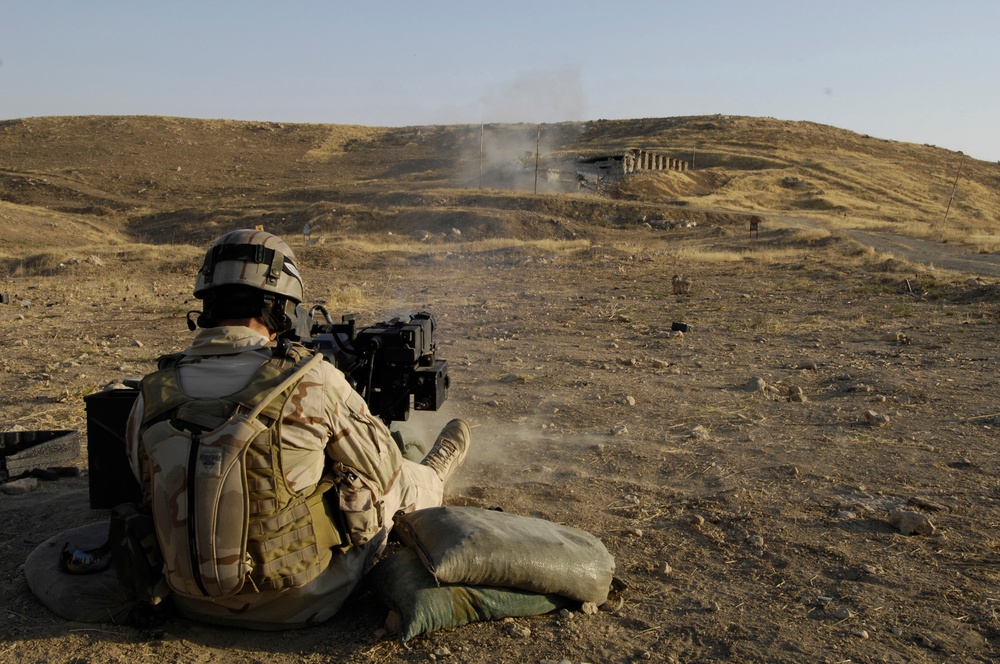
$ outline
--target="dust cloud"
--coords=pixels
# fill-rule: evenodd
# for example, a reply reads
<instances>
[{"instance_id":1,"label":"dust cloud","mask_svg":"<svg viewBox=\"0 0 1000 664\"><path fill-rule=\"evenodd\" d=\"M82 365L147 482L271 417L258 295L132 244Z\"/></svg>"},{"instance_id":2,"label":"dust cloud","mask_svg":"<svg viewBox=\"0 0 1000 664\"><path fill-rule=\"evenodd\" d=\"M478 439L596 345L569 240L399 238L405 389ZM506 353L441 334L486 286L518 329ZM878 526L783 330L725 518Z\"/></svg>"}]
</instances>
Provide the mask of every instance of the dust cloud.
<instances>
[{"instance_id":1,"label":"dust cloud","mask_svg":"<svg viewBox=\"0 0 1000 664\"><path fill-rule=\"evenodd\" d=\"M568 67L557 71L526 73L500 92L480 100L483 122L474 131L478 134L465 143L472 149L461 156L461 185L466 186L552 193L577 190L578 186L573 172L558 164L556 154L560 146L570 143L579 131L578 125L565 121L580 119L586 105L578 67Z\"/></svg>"}]
</instances>

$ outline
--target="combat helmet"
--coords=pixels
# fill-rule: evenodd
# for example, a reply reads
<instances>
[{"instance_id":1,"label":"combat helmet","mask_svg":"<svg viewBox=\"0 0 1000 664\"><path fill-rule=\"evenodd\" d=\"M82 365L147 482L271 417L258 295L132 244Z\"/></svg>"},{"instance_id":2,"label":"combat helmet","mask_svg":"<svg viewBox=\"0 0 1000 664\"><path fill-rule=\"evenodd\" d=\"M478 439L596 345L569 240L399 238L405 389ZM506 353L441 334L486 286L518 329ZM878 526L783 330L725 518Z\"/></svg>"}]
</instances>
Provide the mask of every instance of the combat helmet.
<instances>
[{"instance_id":1,"label":"combat helmet","mask_svg":"<svg viewBox=\"0 0 1000 664\"><path fill-rule=\"evenodd\" d=\"M303 298L303 283L295 262L295 256L289 245L279 237L267 232L250 229L230 231L217 239L209 249L197 277L194 292L195 297L203 299L207 290L229 285L247 286L282 296L300 303Z\"/></svg>"},{"instance_id":2,"label":"combat helmet","mask_svg":"<svg viewBox=\"0 0 1000 664\"><path fill-rule=\"evenodd\" d=\"M221 317L230 317L220 313L223 308L232 312L237 300L246 299L246 293L255 293L254 300L261 303L265 310L264 314L273 309L279 325L273 329L287 329L291 322L286 318L294 318L295 307L303 300L303 284L292 249L284 240L268 232L251 229L243 229L229 232L217 239L207 251L203 264L197 275L194 291L194 296L205 301L205 313L197 320L200 327L210 326ZM245 315L256 315L256 304ZM234 311L241 311L237 305Z\"/></svg>"}]
</instances>

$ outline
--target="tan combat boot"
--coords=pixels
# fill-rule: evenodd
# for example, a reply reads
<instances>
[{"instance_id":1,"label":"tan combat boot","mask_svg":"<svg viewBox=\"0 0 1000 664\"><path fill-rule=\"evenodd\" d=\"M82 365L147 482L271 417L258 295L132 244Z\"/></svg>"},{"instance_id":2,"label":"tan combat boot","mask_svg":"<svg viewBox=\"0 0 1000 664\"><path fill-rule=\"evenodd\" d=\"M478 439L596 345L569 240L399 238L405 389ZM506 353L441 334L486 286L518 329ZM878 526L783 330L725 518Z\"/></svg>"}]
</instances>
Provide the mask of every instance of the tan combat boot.
<instances>
[{"instance_id":1,"label":"tan combat boot","mask_svg":"<svg viewBox=\"0 0 1000 664\"><path fill-rule=\"evenodd\" d=\"M471 440L471 430L467 423L460 419L453 419L442 429L433 446L421 463L433 469L441 479L444 484L463 462L467 454Z\"/></svg>"}]
</instances>

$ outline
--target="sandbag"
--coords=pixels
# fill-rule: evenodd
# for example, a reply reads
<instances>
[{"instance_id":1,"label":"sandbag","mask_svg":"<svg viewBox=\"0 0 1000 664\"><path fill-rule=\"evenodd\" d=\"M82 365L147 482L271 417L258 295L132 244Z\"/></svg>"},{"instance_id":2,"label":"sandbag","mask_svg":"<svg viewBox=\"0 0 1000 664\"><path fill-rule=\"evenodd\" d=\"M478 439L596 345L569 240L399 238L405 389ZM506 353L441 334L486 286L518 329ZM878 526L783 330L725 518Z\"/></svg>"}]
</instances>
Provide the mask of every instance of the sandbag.
<instances>
[{"instance_id":1,"label":"sandbag","mask_svg":"<svg viewBox=\"0 0 1000 664\"><path fill-rule=\"evenodd\" d=\"M126 624L130 622L135 602L129 591L120 584L113 566L92 574L70 574L61 570L59 564L60 555L63 545L68 542L75 547L83 550L96 548L104 544L108 536L108 522L104 521L72 529L53 536L34 549L25 560L24 571L28 585L34 595L51 611L62 618L81 622Z\"/></svg>"},{"instance_id":2,"label":"sandbag","mask_svg":"<svg viewBox=\"0 0 1000 664\"><path fill-rule=\"evenodd\" d=\"M607 600L615 567L614 559L598 538L580 529L539 519L472 507L445 506L419 510L402 516L395 527L400 539L415 550L428 570L439 583L495 586L513 588L546 594L557 594L582 602L602 604Z\"/></svg>"},{"instance_id":3,"label":"sandbag","mask_svg":"<svg viewBox=\"0 0 1000 664\"><path fill-rule=\"evenodd\" d=\"M368 578L375 592L388 607L399 615L398 631L400 640L404 642L420 634L482 621L543 614L574 604L572 600L553 594L540 594L516 589L456 584L439 585L425 567L414 550L405 548L383 560L373 569Z\"/></svg>"}]
</instances>

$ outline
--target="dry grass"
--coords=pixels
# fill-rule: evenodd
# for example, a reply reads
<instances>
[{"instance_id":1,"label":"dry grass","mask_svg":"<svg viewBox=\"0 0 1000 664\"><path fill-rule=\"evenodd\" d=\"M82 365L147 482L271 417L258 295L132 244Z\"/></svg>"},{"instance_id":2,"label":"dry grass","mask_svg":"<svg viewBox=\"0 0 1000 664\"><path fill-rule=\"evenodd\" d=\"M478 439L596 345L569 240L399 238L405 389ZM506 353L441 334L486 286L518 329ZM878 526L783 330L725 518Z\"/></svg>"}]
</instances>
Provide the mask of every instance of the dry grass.
<instances>
[{"instance_id":1,"label":"dry grass","mask_svg":"<svg viewBox=\"0 0 1000 664\"><path fill-rule=\"evenodd\" d=\"M967 246L979 253L992 253L1000 251L1000 229L994 222L985 220L951 219L945 225L943 218L935 221L913 220L890 221L849 216L823 216L823 223L832 230L847 230L851 229L886 232L918 238Z\"/></svg>"},{"instance_id":2,"label":"dry grass","mask_svg":"<svg viewBox=\"0 0 1000 664\"><path fill-rule=\"evenodd\" d=\"M370 309L373 303L372 299L360 286L353 284L348 284L343 286L329 289L325 297L319 300L329 311L352 312Z\"/></svg>"},{"instance_id":3,"label":"dry grass","mask_svg":"<svg viewBox=\"0 0 1000 664\"><path fill-rule=\"evenodd\" d=\"M49 276L68 271L92 271L109 269L116 273L122 270L132 270L134 265L146 270L149 265L157 265L157 272L186 273L194 274L200 266L205 250L188 245L119 244L115 245L86 245L71 249L63 249L20 255L15 252L5 257L0 257L0 276L11 277Z\"/></svg>"},{"instance_id":4,"label":"dry grass","mask_svg":"<svg viewBox=\"0 0 1000 664\"><path fill-rule=\"evenodd\" d=\"M312 246L300 248L294 247L298 255L314 254L323 251L342 251L375 255L388 252L412 255L434 255L452 253L481 253L512 249L525 249L562 254L570 254L591 247L591 242L585 239L575 240L557 240L553 239L531 240L522 240L515 238L494 238L465 242L454 241L445 243L435 242L424 242L402 235L370 236L348 237L324 243L324 248Z\"/></svg>"},{"instance_id":5,"label":"dry grass","mask_svg":"<svg viewBox=\"0 0 1000 664\"><path fill-rule=\"evenodd\" d=\"M330 125L328 134L323 142L318 146L310 150L306 154L307 159L318 161L325 161L336 155L342 154L347 144L352 141L372 140L384 134L386 130L377 128L354 125Z\"/></svg>"},{"instance_id":6,"label":"dry grass","mask_svg":"<svg viewBox=\"0 0 1000 664\"><path fill-rule=\"evenodd\" d=\"M587 225L631 223L637 218L683 218L709 209L802 216L857 227L880 223L902 232L971 246L978 251L995 251L1000 243L995 222L1000 216L1000 194L996 185L1000 170L995 163L965 159L945 231L940 225L949 203L961 155L936 147L886 141L815 123L732 116L703 116L550 125L550 155L573 157L616 154L630 147L642 147L696 162L696 170L637 174L601 189L558 195L519 196L510 177L491 191L456 187L461 169L479 149L479 132L468 126L390 128L135 117L38 118L8 122L0 129L0 152L8 157L0 183L8 203L0 203L0 221L38 221L14 225L21 234L37 227L58 243L71 236L103 233L107 242L129 241L154 231L161 240L199 244L215 231L263 223L276 230L287 220L300 230L303 220L320 220L325 230L371 234L387 229L403 235L425 228L438 236L459 227L465 239L504 236L537 239L546 235L567 238ZM47 250L38 237L7 237L8 246L23 248L22 255ZM526 132L524 127L507 126L512 135Z\"/></svg>"}]
</instances>

